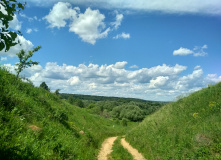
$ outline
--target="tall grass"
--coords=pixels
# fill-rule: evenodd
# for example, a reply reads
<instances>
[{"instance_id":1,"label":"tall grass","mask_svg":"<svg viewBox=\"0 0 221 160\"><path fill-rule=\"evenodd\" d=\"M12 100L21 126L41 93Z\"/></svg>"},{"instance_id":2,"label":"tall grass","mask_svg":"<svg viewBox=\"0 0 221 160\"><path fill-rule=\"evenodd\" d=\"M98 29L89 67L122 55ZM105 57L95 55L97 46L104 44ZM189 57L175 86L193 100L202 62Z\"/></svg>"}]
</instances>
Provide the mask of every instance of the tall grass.
<instances>
[{"instance_id":1,"label":"tall grass","mask_svg":"<svg viewBox=\"0 0 221 160\"><path fill-rule=\"evenodd\" d=\"M138 127L134 129L126 135L126 140L130 142L134 147L139 149L140 152L144 154L147 159L172 159L176 160L183 159L221 159L221 82L216 85L205 88L200 91L196 92L185 98L181 99L176 102L168 104L158 111L151 115L146 118Z\"/></svg>"},{"instance_id":2,"label":"tall grass","mask_svg":"<svg viewBox=\"0 0 221 160\"><path fill-rule=\"evenodd\" d=\"M0 70L0 159L83 159L81 160L89 159L91 160L96 159L99 149L104 139L108 137L125 134L126 127L123 127L113 121L89 113L84 109L71 105L65 100L60 99L58 96L38 87L34 87L31 83L26 83L11 74L1 67Z\"/></svg>"}]
</instances>

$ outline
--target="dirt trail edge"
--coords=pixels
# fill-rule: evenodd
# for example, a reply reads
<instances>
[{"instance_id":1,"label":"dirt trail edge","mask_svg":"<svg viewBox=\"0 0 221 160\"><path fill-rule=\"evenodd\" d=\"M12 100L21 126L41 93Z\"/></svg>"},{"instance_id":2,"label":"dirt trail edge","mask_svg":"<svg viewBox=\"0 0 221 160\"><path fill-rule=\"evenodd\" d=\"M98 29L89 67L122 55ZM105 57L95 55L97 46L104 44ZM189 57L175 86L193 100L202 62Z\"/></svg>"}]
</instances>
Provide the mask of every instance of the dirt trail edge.
<instances>
[{"instance_id":1,"label":"dirt trail edge","mask_svg":"<svg viewBox=\"0 0 221 160\"><path fill-rule=\"evenodd\" d=\"M112 151L112 147L114 143L114 141L118 138L116 137L109 137L111 138L107 138L103 143L100 151L98 156L98 160L108 160L108 156L110 155Z\"/></svg>"},{"instance_id":2,"label":"dirt trail edge","mask_svg":"<svg viewBox=\"0 0 221 160\"><path fill-rule=\"evenodd\" d=\"M133 156L134 160L146 160L142 155L141 153L140 153L127 142L126 142L125 138L122 138L121 141L122 146L126 149L127 149L129 153Z\"/></svg>"}]
</instances>

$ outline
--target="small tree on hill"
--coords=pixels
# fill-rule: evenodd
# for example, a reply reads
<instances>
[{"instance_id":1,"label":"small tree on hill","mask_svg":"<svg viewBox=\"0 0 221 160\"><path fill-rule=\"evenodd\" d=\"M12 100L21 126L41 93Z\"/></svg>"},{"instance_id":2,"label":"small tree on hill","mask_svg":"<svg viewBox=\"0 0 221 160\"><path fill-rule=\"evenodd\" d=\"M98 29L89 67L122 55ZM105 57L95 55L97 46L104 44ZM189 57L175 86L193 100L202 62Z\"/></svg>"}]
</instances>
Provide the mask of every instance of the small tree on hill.
<instances>
[{"instance_id":1,"label":"small tree on hill","mask_svg":"<svg viewBox=\"0 0 221 160\"><path fill-rule=\"evenodd\" d=\"M56 95L59 95L60 93L59 94L60 90L61 89L55 89L57 90L53 93Z\"/></svg>"},{"instance_id":2,"label":"small tree on hill","mask_svg":"<svg viewBox=\"0 0 221 160\"><path fill-rule=\"evenodd\" d=\"M50 91L49 87L48 86L45 82L42 82L40 85L40 87L48 91Z\"/></svg>"},{"instance_id":3,"label":"small tree on hill","mask_svg":"<svg viewBox=\"0 0 221 160\"><path fill-rule=\"evenodd\" d=\"M19 63L18 63L15 65L19 67L16 69L15 69L17 73L17 77L19 76L20 72L24 70L26 68L30 67L34 65L38 65L40 63L38 62L34 62L31 60L28 59L33 56L33 53L38 51L41 47L42 46L38 46L32 50L29 51L28 54L27 53L26 55L24 50L22 50L18 53L17 54L17 55L19 59Z\"/></svg>"}]
</instances>

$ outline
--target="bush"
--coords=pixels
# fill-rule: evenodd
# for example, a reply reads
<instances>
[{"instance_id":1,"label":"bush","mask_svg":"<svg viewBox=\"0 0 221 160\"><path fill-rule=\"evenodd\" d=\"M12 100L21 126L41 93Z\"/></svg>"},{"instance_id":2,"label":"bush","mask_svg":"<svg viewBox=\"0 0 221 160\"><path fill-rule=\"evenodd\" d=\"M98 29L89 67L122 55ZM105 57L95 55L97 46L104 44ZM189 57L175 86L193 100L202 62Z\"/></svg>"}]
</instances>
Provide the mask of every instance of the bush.
<instances>
[{"instance_id":1,"label":"bush","mask_svg":"<svg viewBox=\"0 0 221 160\"><path fill-rule=\"evenodd\" d=\"M123 118L121 122L122 126L127 126L127 121L129 121L125 118Z\"/></svg>"}]
</instances>

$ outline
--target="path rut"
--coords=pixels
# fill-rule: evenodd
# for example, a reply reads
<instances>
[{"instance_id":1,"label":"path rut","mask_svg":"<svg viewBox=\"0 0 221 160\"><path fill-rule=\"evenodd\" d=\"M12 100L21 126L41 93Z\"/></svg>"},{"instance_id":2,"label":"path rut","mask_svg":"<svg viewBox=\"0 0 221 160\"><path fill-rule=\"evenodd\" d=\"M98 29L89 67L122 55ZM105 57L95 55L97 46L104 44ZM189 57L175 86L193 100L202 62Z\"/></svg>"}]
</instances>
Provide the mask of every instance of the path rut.
<instances>
[{"instance_id":1,"label":"path rut","mask_svg":"<svg viewBox=\"0 0 221 160\"><path fill-rule=\"evenodd\" d=\"M98 156L98 160L108 160L108 158L110 155L112 151L112 147L114 143L114 141L118 138L116 137L109 137L111 138L107 138L103 143ZM121 144L124 148L128 150L129 153L133 156L134 160L146 160L142 155L141 153L140 153L127 142L126 142L125 138L122 138L121 140Z\"/></svg>"},{"instance_id":2,"label":"path rut","mask_svg":"<svg viewBox=\"0 0 221 160\"><path fill-rule=\"evenodd\" d=\"M126 142L125 138L122 138L121 141L122 146L126 149L127 149L129 153L133 156L134 160L146 160L142 155L142 154L137 151L139 150L137 150L131 146L128 142Z\"/></svg>"},{"instance_id":3,"label":"path rut","mask_svg":"<svg viewBox=\"0 0 221 160\"><path fill-rule=\"evenodd\" d=\"M107 139L103 142L103 143L98 156L98 160L108 160L108 156L110 155L112 151L112 147L114 143L114 141L118 138L116 137L111 137Z\"/></svg>"}]
</instances>

